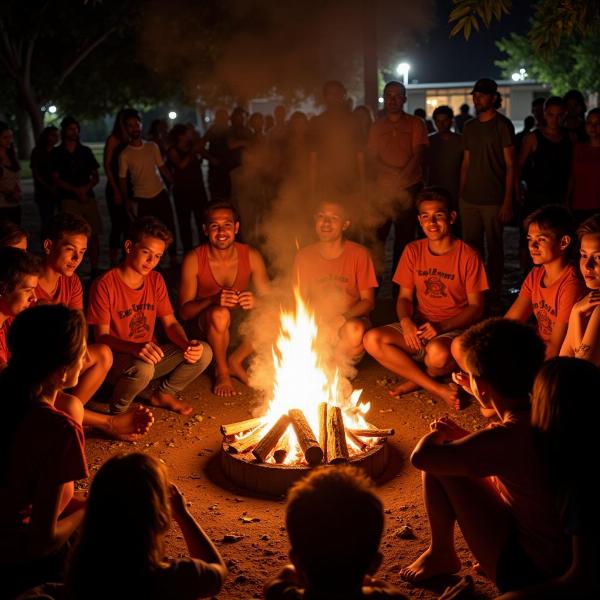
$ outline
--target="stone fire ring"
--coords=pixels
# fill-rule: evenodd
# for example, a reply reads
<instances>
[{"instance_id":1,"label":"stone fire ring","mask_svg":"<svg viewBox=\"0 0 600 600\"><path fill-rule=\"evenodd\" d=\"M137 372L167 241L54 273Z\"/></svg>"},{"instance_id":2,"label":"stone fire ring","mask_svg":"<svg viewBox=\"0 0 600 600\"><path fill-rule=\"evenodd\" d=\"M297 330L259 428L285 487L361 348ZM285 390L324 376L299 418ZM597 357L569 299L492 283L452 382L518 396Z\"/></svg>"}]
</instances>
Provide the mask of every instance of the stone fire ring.
<instances>
[{"instance_id":1,"label":"stone fire ring","mask_svg":"<svg viewBox=\"0 0 600 600\"><path fill-rule=\"evenodd\" d=\"M223 443L221 454L221 464L224 473L234 484L249 491L270 496L280 496L285 495L291 486L297 481L309 473L313 467L306 465L288 465L257 462L252 452L241 454L233 454L227 451L228 443ZM348 463L361 469L372 479L377 479L384 473L388 460L388 444L384 441L363 452L350 458ZM337 468L335 464L316 465L329 468Z\"/></svg>"}]
</instances>

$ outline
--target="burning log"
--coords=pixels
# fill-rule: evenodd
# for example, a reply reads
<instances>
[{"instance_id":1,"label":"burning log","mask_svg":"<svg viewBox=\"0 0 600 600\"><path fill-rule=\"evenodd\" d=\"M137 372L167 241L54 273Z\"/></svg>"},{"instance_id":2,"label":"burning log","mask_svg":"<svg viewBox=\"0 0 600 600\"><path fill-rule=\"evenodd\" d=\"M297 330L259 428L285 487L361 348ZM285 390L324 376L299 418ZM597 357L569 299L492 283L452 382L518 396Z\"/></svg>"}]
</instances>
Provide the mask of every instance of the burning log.
<instances>
[{"instance_id":1,"label":"burning log","mask_svg":"<svg viewBox=\"0 0 600 600\"><path fill-rule=\"evenodd\" d=\"M396 433L394 429L353 429L349 430L356 436L365 437L387 437L392 436Z\"/></svg>"},{"instance_id":2,"label":"burning log","mask_svg":"<svg viewBox=\"0 0 600 600\"><path fill-rule=\"evenodd\" d=\"M280 439L273 453L274 459L277 464L283 464L288 454L289 444L290 446L289 434L287 431Z\"/></svg>"},{"instance_id":3,"label":"burning log","mask_svg":"<svg viewBox=\"0 0 600 600\"><path fill-rule=\"evenodd\" d=\"M261 440L265 432L265 426L257 427L257 428L248 435L241 439L228 443L229 451L233 453L240 453L240 454L248 452L254 448Z\"/></svg>"},{"instance_id":4,"label":"burning log","mask_svg":"<svg viewBox=\"0 0 600 600\"><path fill-rule=\"evenodd\" d=\"M309 465L315 465L321 463L323 459L323 450L320 446L302 411L298 409L290 409L288 413L300 446Z\"/></svg>"},{"instance_id":5,"label":"burning log","mask_svg":"<svg viewBox=\"0 0 600 600\"><path fill-rule=\"evenodd\" d=\"M369 446L368 444L356 436L351 430L347 429L346 434L347 438L349 439L359 448L360 452L364 452L368 450Z\"/></svg>"},{"instance_id":6,"label":"burning log","mask_svg":"<svg viewBox=\"0 0 600 600\"><path fill-rule=\"evenodd\" d=\"M327 452L328 462L332 464L342 463L348 461L349 454L346 441L346 436L341 407L329 406L327 413Z\"/></svg>"},{"instance_id":7,"label":"burning log","mask_svg":"<svg viewBox=\"0 0 600 600\"><path fill-rule=\"evenodd\" d=\"M328 405L325 401L319 404L319 445L323 450L324 454L323 458L323 462L327 463L327 427Z\"/></svg>"},{"instance_id":8,"label":"burning log","mask_svg":"<svg viewBox=\"0 0 600 600\"><path fill-rule=\"evenodd\" d=\"M288 415L284 414L277 421L255 447L252 452L255 457L262 462L266 462L268 456L273 449L277 444L281 437L285 432L290 422Z\"/></svg>"},{"instance_id":9,"label":"burning log","mask_svg":"<svg viewBox=\"0 0 600 600\"><path fill-rule=\"evenodd\" d=\"M222 435L227 437L236 435L246 431L249 431L262 425L263 423L263 418L254 418L243 421L224 425L222 424L220 428Z\"/></svg>"}]
</instances>

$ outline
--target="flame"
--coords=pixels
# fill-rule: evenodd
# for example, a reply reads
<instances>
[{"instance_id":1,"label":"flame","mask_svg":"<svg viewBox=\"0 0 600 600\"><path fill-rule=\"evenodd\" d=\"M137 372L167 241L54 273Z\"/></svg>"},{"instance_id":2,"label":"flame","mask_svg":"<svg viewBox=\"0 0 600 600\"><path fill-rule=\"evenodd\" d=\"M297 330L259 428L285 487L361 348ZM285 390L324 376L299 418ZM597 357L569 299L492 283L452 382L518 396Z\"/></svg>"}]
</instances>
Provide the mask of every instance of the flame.
<instances>
[{"instance_id":1,"label":"flame","mask_svg":"<svg viewBox=\"0 0 600 600\"><path fill-rule=\"evenodd\" d=\"M364 418L370 408L370 403L360 403L361 390L355 390L346 398L342 388L342 379L338 370L327 369L317 351L318 329L314 316L302 299L299 291L296 287L294 291L296 303L296 312L281 311L280 320L280 333L272 354L275 370L274 383L267 413L264 418L268 429L284 414L295 408L300 408L316 436L319 432L318 406L322 401L342 408L345 428L367 428L371 427ZM303 462L304 458L291 424L287 430L289 446L285 464ZM349 439L350 454L355 454L361 450ZM370 440L365 442L370 445L375 442ZM273 461L272 455L268 462Z\"/></svg>"}]
</instances>

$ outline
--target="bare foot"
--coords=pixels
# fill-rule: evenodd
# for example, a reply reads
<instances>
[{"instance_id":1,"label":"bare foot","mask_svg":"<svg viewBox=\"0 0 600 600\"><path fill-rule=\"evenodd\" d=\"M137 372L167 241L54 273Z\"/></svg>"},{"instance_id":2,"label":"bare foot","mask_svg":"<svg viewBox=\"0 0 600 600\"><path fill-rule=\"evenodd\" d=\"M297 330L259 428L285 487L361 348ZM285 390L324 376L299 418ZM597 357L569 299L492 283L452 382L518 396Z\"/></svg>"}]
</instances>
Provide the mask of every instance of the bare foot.
<instances>
[{"instance_id":1,"label":"bare foot","mask_svg":"<svg viewBox=\"0 0 600 600\"><path fill-rule=\"evenodd\" d=\"M413 382L407 380L396 386L389 391L389 396L397 397L413 392L417 390L421 387Z\"/></svg>"},{"instance_id":2,"label":"bare foot","mask_svg":"<svg viewBox=\"0 0 600 600\"><path fill-rule=\"evenodd\" d=\"M165 408L183 415L190 415L193 411L193 407L185 402L179 400L173 396L159 391L157 391L151 396L150 403L154 406Z\"/></svg>"},{"instance_id":3,"label":"bare foot","mask_svg":"<svg viewBox=\"0 0 600 600\"><path fill-rule=\"evenodd\" d=\"M215 383L213 389L213 394L222 397L228 397L238 395L240 393L236 391L230 378L229 374L225 375L220 375L216 375Z\"/></svg>"},{"instance_id":4,"label":"bare foot","mask_svg":"<svg viewBox=\"0 0 600 600\"><path fill-rule=\"evenodd\" d=\"M228 366L230 375L236 378L244 384L248 386L249 378L246 370L240 362L235 361L230 358L228 361Z\"/></svg>"},{"instance_id":5,"label":"bare foot","mask_svg":"<svg viewBox=\"0 0 600 600\"><path fill-rule=\"evenodd\" d=\"M449 575L457 573L461 567L461 563L458 557L454 551L446 553L434 555L430 547L418 558L410 565L400 570L400 576L402 580L415 583L429 579L436 576L445 575Z\"/></svg>"},{"instance_id":6,"label":"bare foot","mask_svg":"<svg viewBox=\"0 0 600 600\"><path fill-rule=\"evenodd\" d=\"M456 384L450 383L452 384L439 384L439 386L434 393L446 402L452 409L461 410L464 406L464 398L459 393L459 389Z\"/></svg>"},{"instance_id":7,"label":"bare foot","mask_svg":"<svg viewBox=\"0 0 600 600\"><path fill-rule=\"evenodd\" d=\"M147 433L154 422L154 418L152 412L147 408L138 404L125 413L117 415L113 415L109 417L108 427L104 431L113 438L125 441L133 441L139 439Z\"/></svg>"}]
</instances>

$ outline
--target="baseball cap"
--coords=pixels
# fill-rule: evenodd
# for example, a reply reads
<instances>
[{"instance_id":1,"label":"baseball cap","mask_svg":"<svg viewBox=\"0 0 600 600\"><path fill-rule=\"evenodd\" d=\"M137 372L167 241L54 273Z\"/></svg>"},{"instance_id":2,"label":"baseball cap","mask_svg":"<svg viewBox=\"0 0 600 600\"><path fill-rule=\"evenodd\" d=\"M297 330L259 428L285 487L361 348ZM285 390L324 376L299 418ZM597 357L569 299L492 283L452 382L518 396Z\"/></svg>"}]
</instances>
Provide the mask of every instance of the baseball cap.
<instances>
[{"instance_id":1,"label":"baseball cap","mask_svg":"<svg viewBox=\"0 0 600 600\"><path fill-rule=\"evenodd\" d=\"M486 78L482 78L475 83L473 88L470 94L478 93L489 94L496 94L498 90L497 84L494 80Z\"/></svg>"}]
</instances>

